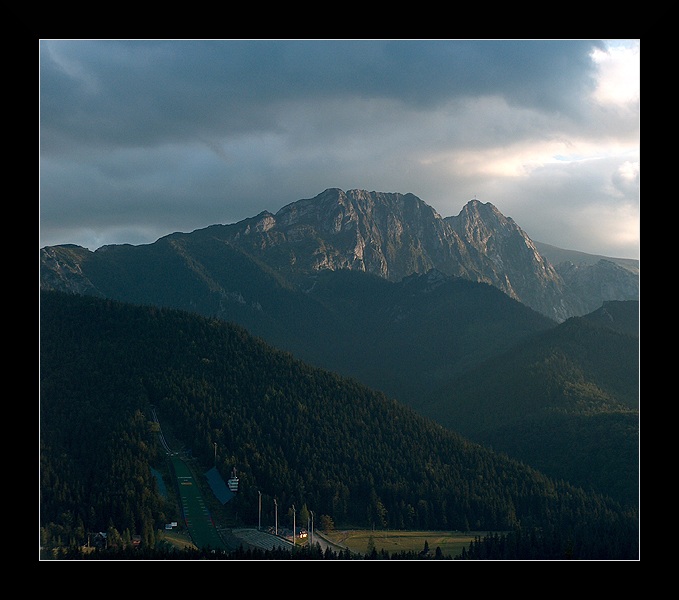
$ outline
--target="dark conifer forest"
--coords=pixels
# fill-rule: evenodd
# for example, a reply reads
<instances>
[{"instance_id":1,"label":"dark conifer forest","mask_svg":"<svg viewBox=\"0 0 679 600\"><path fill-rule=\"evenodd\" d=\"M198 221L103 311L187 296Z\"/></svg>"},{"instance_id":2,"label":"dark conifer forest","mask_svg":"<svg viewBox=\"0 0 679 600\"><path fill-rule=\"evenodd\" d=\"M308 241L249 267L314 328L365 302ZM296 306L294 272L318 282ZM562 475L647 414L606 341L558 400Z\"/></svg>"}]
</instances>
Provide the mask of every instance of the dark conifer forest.
<instances>
[{"instance_id":1,"label":"dark conifer forest","mask_svg":"<svg viewBox=\"0 0 679 600\"><path fill-rule=\"evenodd\" d=\"M606 302L607 313L617 313L615 322L599 320L596 313L586 317L574 317L557 326L518 343L510 351L498 355L456 378L433 396L431 402L420 411L468 438L518 459L555 478L564 479L578 486L603 493L631 506L639 506L639 361L638 302ZM632 332L630 326L636 322L636 329Z\"/></svg>"},{"instance_id":2,"label":"dark conifer forest","mask_svg":"<svg viewBox=\"0 0 679 600\"><path fill-rule=\"evenodd\" d=\"M41 292L40 351L40 529L42 552L77 555L91 532L110 531L124 540L138 534L147 557L163 553L156 543L157 531L176 516L176 504L160 493L152 469L167 471L167 459L151 415L152 406L170 439L205 471L215 465L225 479L236 466L242 487L232 506L243 524L256 524L259 491L269 507L274 497L281 506L304 505L342 527L495 531L502 532L502 553L499 539L479 540L461 558L638 559L638 515L635 509L546 476L537 471L465 439L398 402L355 381L307 365L257 339L238 326L180 311L55 292Z\"/></svg>"}]
</instances>

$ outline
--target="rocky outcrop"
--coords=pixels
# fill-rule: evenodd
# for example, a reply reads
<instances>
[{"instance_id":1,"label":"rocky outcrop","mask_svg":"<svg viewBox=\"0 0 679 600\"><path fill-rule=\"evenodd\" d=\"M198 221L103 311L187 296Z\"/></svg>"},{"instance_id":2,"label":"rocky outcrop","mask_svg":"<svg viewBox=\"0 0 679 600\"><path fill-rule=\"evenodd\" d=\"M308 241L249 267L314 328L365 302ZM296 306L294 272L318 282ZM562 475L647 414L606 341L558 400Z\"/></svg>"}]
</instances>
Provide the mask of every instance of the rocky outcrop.
<instances>
[{"instance_id":1,"label":"rocky outcrop","mask_svg":"<svg viewBox=\"0 0 679 600\"><path fill-rule=\"evenodd\" d=\"M62 245L64 246L46 247L40 250L40 288L47 290L54 290L85 295L103 296L92 283L88 277L83 271L83 267L92 253L87 249L73 245Z\"/></svg>"}]
</instances>

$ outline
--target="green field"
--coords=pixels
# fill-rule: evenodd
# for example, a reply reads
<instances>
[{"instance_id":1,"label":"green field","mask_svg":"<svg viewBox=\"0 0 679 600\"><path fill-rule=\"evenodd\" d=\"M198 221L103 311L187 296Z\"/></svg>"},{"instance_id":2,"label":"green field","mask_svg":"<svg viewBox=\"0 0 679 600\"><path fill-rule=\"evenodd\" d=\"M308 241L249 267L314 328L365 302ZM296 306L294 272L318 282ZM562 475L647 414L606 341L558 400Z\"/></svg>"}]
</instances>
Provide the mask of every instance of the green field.
<instances>
[{"instance_id":1,"label":"green field","mask_svg":"<svg viewBox=\"0 0 679 600\"><path fill-rule=\"evenodd\" d=\"M169 531L163 530L159 530L158 535L158 541L161 541L171 546L178 551L182 551L187 548L192 549L197 549L190 536L185 530L175 530Z\"/></svg>"},{"instance_id":2,"label":"green field","mask_svg":"<svg viewBox=\"0 0 679 600\"><path fill-rule=\"evenodd\" d=\"M477 537L482 537L490 532L482 531L458 532L426 531L403 531L389 530L385 531L361 530L336 530L322 534L332 541L347 547L350 551L363 554L368 552L371 536L376 551L386 550L389 554L407 551L419 552L423 550L426 541L433 556L439 546L443 555L453 557L461 553L463 548L468 548L470 543Z\"/></svg>"}]
</instances>

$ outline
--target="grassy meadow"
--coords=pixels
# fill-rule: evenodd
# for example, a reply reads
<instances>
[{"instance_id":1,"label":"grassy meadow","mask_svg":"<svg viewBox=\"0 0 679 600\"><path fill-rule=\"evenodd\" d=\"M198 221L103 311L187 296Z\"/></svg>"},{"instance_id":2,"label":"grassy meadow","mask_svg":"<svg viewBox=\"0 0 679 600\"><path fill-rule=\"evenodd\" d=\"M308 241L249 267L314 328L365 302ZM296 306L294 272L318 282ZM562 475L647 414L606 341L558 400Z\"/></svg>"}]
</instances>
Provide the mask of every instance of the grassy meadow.
<instances>
[{"instance_id":1,"label":"grassy meadow","mask_svg":"<svg viewBox=\"0 0 679 600\"><path fill-rule=\"evenodd\" d=\"M469 544L478 536L482 538L488 531L452 532L437 531L357 530L337 530L328 532L323 531L323 535L332 541L347 547L353 552L364 554L368 552L371 538L375 548L378 552L384 550L391 554L406 551L420 552L424 549L425 541L427 542L432 556L439 546L443 555L453 557L461 553L463 548L468 548Z\"/></svg>"}]
</instances>

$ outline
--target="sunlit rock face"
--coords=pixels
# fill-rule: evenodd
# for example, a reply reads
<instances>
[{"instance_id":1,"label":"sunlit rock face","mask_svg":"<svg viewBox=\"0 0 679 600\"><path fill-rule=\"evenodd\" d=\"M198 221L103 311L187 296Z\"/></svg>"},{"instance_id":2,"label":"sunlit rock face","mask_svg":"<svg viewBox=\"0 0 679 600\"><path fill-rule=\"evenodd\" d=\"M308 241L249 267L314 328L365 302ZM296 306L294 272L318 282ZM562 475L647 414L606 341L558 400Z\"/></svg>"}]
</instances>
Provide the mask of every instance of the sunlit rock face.
<instances>
[{"instance_id":1,"label":"sunlit rock face","mask_svg":"<svg viewBox=\"0 0 679 600\"><path fill-rule=\"evenodd\" d=\"M299 200L280 209L274 216L275 224L264 230L250 227L246 235L237 235L238 243L263 250L278 266L301 272L325 269L352 269L366 271L396 282L414 273L424 273L434 268L444 273L494 285L512 297L559 321L569 317L577 304L569 295L560 276L539 253L530 239L511 218L504 217L492 204L471 200L456 217L443 218L430 206L415 195L357 190L344 191L332 188L311 199Z\"/></svg>"},{"instance_id":2,"label":"sunlit rock face","mask_svg":"<svg viewBox=\"0 0 679 600\"><path fill-rule=\"evenodd\" d=\"M473 248L483 261L481 269L490 283L501 289L510 296L544 314L559 321L578 313L579 301L570 291L552 265L540 254L532 240L528 236L511 218L505 216L491 203L482 203L477 200L470 200L457 217L449 217L445 220L458 234L468 247Z\"/></svg>"}]
</instances>

